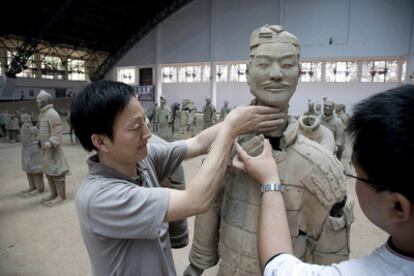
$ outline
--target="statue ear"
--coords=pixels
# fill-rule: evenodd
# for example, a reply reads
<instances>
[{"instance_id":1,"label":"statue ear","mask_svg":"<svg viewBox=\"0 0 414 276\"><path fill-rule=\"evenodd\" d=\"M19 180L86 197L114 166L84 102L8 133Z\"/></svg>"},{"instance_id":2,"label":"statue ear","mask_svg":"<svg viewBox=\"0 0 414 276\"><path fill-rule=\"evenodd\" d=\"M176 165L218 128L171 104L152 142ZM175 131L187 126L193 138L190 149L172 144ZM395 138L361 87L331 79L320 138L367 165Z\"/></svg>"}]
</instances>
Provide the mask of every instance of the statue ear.
<instances>
[{"instance_id":1,"label":"statue ear","mask_svg":"<svg viewBox=\"0 0 414 276\"><path fill-rule=\"evenodd\" d=\"M250 75L249 75L250 61L247 65L246 63L246 71L245 71L247 83L250 87Z\"/></svg>"}]
</instances>

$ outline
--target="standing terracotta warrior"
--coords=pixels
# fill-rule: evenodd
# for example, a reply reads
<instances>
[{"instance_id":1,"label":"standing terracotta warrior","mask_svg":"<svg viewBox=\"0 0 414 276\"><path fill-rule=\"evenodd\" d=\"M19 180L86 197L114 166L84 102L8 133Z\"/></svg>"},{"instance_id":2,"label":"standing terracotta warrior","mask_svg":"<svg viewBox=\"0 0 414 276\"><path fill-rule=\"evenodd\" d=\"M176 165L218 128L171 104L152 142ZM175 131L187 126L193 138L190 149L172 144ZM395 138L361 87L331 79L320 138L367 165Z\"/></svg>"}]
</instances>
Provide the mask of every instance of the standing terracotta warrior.
<instances>
[{"instance_id":1,"label":"standing terracotta warrior","mask_svg":"<svg viewBox=\"0 0 414 276\"><path fill-rule=\"evenodd\" d=\"M224 120L227 114L230 113L231 109L228 106L229 102L228 104L228 101L224 101L224 105L221 110L220 115L220 120Z\"/></svg>"},{"instance_id":2,"label":"standing terracotta warrior","mask_svg":"<svg viewBox=\"0 0 414 276\"><path fill-rule=\"evenodd\" d=\"M321 146L298 133L298 122L288 114L289 101L295 91L299 77L299 42L297 38L284 30L281 26L265 26L253 31L250 41L250 57L247 73L248 84L251 92L256 98L252 104L278 107L282 111L278 115L284 119L284 124L269 133L263 133L271 142L273 149L273 155L278 165L281 181L286 188L284 196L295 256L312 263L328 264L349 258L349 232L352 219L352 203L347 197L343 168L336 158ZM218 192L216 201L207 213L196 217L193 244L189 255L190 264L183 275L199 275L206 269L213 266L221 259L217 275L261 275L257 253L257 233L260 210L261 191L256 182L243 172L230 168L226 174L222 192ZM238 141L243 148L252 155L260 153L262 148L263 135L250 134L239 136Z\"/></svg>"},{"instance_id":3,"label":"standing terracotta warrior","mask_svg":"<svg viewBox=\"0 0 414 276\"><path fill-rule=\"evenodd\" d=\"M65 188L65 175L69 173L69 167L65 158L61 147L62 131L62 126L61 119L51 103L51 95L43 90L42 90L37 97L37 103L40 110L38 122L39 126L39 139L42 151L42 172L45 174L49 184L51 194L47 197L42 199L42 202L50 206L53 206L64 201L66 197Z\"/></svg>"},{"instance_id":4,"label":"standing terracotta warrior","mask_svg":"<svg viewBox=\"0 0 414 276\"><path fill-rule=\"evenodd\" d=\"M319 116L320 114L319 112L315 110L315 106L313 102L309 99L308 100L308 110L304 112L303 116L304 115L310 115Z\"/></svg>"},{"instance_id":5,"label":"standing terracotta warrior","mask_svg":"<svg viewBox=\"0 0 414 276\"><path fill-rule=\"evenodd\" d=\"M166 100L162 95L160 98L160 106L156 109L155 116L155 122L157 125L157 133L160 137L169 142L175 141L174 140L174 138L171 127L173 120L171 108L167 105L166 104Z\"/></svg>"},{"instance_id":6,"label":"standing terracotta warrior","mask_svg":"<svg viewBox=\"0 0 414 276\"><path fill-rule=\"evenodd\" d=\"M336 116L341 119L342 122L344 126L345 131L346 130L348 123L349 119L349 115L346 113L346 109L344 104L336 104L335 107Z\"/></svg>"},{"instance_id":7,"label":"standing terracotta warrior","mask_svg":"<svg viewBox=\"0 0 414 276\"><path fill-rule=\"evenodd\" d=\"M20 130L19 121L17 115L11 115L10 118L9 122L8 120L8 124L6 127L9 138L9 142L12 143L20 141L18 135Z\"/></svg>"},{"instance_id":8,"label":"standing terracotta warrior","mask_svg":"<svg viewBox=\"0 0 414 276\"><path fill-rule=\"evenodd\" d=\"M216 112L215 108L211 103L211 98L207 97L205 101L206 103L203 107L203 123L204 121L203 129L205 129L212 126L214 124L215 118L215 112Z\"/></svg>"},{"instance_id":9,"label":"standing terracotta warrior","mask_svg":"<svg viewBox=\"0 0 414 276\"><path fill-rule=\"evenodd\" d=\"M335 116L334 110L335 106L333 102L329 101L324 101L323 113L321 117L320 116L321 122L321 124L328 128L332 133L334 137L335 141L335 151L334 149L335 154L340 161L341 159L344 146L344 139L345 137L344 126L342 122L339 118Z\"/></svg>"},{"instance_id":10,"label":"standing terracotta warrior","mask_svg":"<svg viewBox=\"0 0 414 276\"><path fill-rule=\"evenodd\" d=\"M23 124L20 131L20 135L22 143L22 169L26 172L29 186L27 190L21 191L24 195L28 196L38 193L36 192L42 193L44 190L44 185L42 169L42 159L41 150L39 146L39 130L32 123L30 114L22 114L21 119Z\"/></svg>"}]
</instances>

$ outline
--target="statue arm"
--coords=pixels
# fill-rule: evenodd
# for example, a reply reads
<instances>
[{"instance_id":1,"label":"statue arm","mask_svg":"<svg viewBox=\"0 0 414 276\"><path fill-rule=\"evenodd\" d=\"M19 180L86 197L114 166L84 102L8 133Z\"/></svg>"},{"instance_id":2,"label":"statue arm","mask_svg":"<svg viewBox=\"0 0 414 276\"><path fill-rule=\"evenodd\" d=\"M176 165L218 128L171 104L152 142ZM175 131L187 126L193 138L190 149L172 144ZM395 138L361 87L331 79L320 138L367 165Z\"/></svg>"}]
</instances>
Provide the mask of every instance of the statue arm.
<instances>
[{"instance_id":1,"label":"statue arm","mask_svg":"<svg viewBox=\"0 0 414 276\"><path fill-rule=\"evenodd\" d=\"M48 122L50 133L51 135L48 140L51 144L51 146L55 147L59 145L60 145L61 141L62 133L62 126L60 118L53 118L48 121Z\"/></svg>"}]
</instances>

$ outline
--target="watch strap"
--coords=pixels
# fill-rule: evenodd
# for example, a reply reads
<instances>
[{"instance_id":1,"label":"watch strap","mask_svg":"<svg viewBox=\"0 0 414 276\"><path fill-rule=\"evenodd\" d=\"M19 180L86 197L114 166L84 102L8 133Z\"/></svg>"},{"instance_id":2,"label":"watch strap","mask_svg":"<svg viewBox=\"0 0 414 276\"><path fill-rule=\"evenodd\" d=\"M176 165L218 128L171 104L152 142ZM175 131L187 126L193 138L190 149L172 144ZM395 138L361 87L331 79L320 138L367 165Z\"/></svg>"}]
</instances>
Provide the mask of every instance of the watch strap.
<instances>
[{"instance_id":1,"label":"watch strap","mask_svg":"<svg viewBox=\"0 0 414 276\"><path fill-rule=\"evenodd\" d=\"M283 193L284 191L284 186L282 184L278 183L268 183L261 185L261 190L264 194L264 192L273 191L278 191Z\"/></svg>"}]
</instances>

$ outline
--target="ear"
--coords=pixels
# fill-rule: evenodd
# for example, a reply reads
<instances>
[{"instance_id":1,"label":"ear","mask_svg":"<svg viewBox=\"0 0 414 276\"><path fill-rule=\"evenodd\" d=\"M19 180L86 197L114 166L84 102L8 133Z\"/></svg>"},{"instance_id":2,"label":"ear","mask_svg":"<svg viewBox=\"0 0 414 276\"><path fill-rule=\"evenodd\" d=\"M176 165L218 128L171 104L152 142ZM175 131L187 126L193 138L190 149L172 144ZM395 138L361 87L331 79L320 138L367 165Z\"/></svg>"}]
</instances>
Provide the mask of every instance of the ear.
<instances>
[{"instance_id":1,"label":"ear","mask_svg":"<svg viewBox=\"0 0 414 276\"><path fill-rule=\"evenodd\" d=\"M396 192L394 192L390 194L393 206L392 218L392 222L397 223L403 223L408 221L413 215L413 205L405 196L400 193Z\"/></svg>"},{"instance_id":2,"label":"ear","mask_svg":"<svg viewBox=\"0 0 414 276\"><path fill-rule=\"evenodd\" d=\"M106 144L107 144L107 142L108 138L105 136L97 134L92 134L91 139L91 140L93 144L99 151L108 152L109 150Z\"/></svg>"},{"instance_id":3,"label":"ear","mask_svg":"<svg viewBox=\"0 0 414 276\"><path fill-rule=\"evenodd\" d=\"M302 70L301 62L299 60L298 58L298 82L301 76L301 68Z\"/></svg>"}]
</instances>

